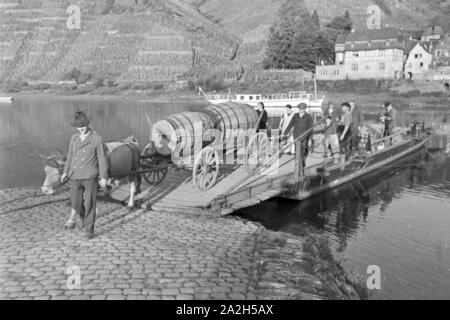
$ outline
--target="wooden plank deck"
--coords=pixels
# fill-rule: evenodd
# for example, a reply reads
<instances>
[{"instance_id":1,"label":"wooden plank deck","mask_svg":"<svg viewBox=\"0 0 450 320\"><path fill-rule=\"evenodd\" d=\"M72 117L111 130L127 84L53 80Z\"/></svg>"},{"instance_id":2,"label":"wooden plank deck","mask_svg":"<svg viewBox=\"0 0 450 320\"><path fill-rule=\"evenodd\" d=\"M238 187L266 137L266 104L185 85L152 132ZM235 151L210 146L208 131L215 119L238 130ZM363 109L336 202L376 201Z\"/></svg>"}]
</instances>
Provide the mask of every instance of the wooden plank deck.
<instances>
[{"instance_id":1,"label":"wooden plank deck","mask_svg":"<svg viewBox=\"0 0 450 320\"><path fill-rule=\"evenodd\" d=\"M205 192L199 192L192 183L192 171L177 169L170 169L166 177L162 183L156 186L151 186L143 182L142 191L136 198L143 208L156 211L163 211L176 213L201 214L226 215L243 208L255 205L261 202L280 195L286 190L287 182L291 179L294 172L295 161L294 156L284 154L276 163L254 176L250 176L243 165L221 165L219 177L214 187ZM307 158L307 171L323 162L322 153L315 153ZM112 192L111 197L116 200L123 201L128 197L128 186L122 186ZM225 196L227 197L226 206L221 205L221 200Z\"/></svg>"}]
</instances>

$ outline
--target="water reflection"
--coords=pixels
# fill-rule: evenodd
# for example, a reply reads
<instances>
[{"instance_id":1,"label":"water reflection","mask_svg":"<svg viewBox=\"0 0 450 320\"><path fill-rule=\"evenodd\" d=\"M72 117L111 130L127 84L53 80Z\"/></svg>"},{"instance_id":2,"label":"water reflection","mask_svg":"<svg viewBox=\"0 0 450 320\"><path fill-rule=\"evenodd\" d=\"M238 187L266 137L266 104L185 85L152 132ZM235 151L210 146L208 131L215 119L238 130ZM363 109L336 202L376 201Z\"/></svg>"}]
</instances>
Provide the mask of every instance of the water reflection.
<instances>
[{"instance_id":1,"label":"water reflection","mask_svg":"<svg viewBox=\"0 0 450 320\"><path fill-rule=\"evenodd\" d=\"M204 107L201 103L195 102L190 103L172 102L140 102L121 98L113 99L89 98L31 97L29 98L18 98L11 104L0 104L0 188L4 188L24 186L37 186L43 182L43 161L37 156L38 152L48 154L57 147L64 151L68 149L68 141L74 130L69 125L75 111L80 110L85 112L91 120L91 126L103 136L106 141L119 141L131 135L135 136L143 147L149 140L150 123L153 123L175 112L198 110Z\"/></svg>"},{"instance_id":2,"label":"water reflection","mask_svg":"<svg viewBox=\"0 0 450 320\"><path fill-rule=\"evenodd\" d=\"M450 298L450 272L447 268L450 258L449 246L450 228L450 201L450 160L446 155L438 154L426 156L422 153L409 158L386 169L384 173L368 177L300 203L283 199L272 200L255 207L240 211L238 215L246 219L259 222L267 228L302 236L309 233L326 236L332 241L335 252L348 262L350 269L359 268L363 275L370 260L384 265L384 271L387 279L383 286L389 288L379 294L378 298L441 298ZM417 279L418 272L424 281L419 285L429 289L416 292L416 288L410 285L409 281ZM410 263L409 252L422 261L416 265ZM440 280L440 290L432 290L437 276ZM429 264L430 271L419 271ZM440 270L438 274L431 272L432 268ZM402 261L397 265L392 261ZM400 281L405 276L408 280Z\"/></svg>"}]
</instances>

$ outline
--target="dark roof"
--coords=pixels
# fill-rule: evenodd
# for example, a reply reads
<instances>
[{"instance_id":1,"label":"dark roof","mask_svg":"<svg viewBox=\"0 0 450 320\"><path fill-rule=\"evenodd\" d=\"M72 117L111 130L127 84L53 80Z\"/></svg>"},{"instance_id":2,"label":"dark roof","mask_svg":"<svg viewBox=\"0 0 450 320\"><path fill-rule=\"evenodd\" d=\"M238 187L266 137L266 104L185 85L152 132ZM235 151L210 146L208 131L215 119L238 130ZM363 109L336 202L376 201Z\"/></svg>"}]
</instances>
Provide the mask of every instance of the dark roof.
<instances>
[{"instance_id":1,"label":"dark roof","mask_svg":"<svg viewBox=\"0 0 450 320\"><path fill-rule=\"evenodd\" d=\"M407 41L406 42L405 49L405 53L409 55L409 54L414 48L418 43L420 43L419 41L415 40L409 40Z\"/></svg>"},{"instance_id":2,"label":"dark roof","mask_svg":"<svg viewBox=\"0 0 450 320\"><path fill-rule=\"evenodd\" d=\"M351 33L346 36L346 41L359 41L380 40L397 39L401 37L401 31L395 28L385 28L381 29L374 29L358 30Z\"/></svg>"},{"instance_id":3,"label":"dark roof","mask_svg":"<svg viewBox=\"0 0 450 320\"><path fill-rule=\"evenodd\" d=\"M422 34L422 36L440 35L444 34L445 33L442 27L438 25L433 25L428 27L427 27Z\"/></svg>"},{"instance_id":4,"label":"dark roof","mask_svg":"<svg viewBox=\"0 0 450 320\"><path fill-rule=\"evenodd\" d=\"M396 40L397 41L390 41L387 43L388 41L383 41L359 43L353 43L347 42L345 46L345 51L359 51L359 50L363 51L378 50L395 49L399 49L403 50L404 49L404 45L400 42Z\"/></svg>"},{"instance_id":5,"label":"dark roof","mask_svg":"<svg viewBox=\"0 0 450 320\"><path fill-rule=\"evenodd\" d=\"M353 32L347 35L339 35L336 41L336 45L345 45L345 51L351 51L362 50L366 51L373 50L396 49L404 49L404 46L402 42L402 34L400 30L393 28L386 28L382 29L370 29L353 31Z\"/></svg>"},{"instance_id":6,"label":"dark roof","mask_svg":"<svg viewBox=\"0 0 450 320\"><path fill-rule=\"evenodd\" d=\"M403 36L405 39L409 39L409 37L412 37L413 41L415 39L419 40L420 39L423 32L423 30L403 30L401 31L403 35Z\"/></svg>"},{"instance_id":7,"label":"dark roof","mask_svg":"<svg viewBox=\"0 0 450 320\"><path fill-rule=\"evenodd\" d=\"M346 40L347 36L346 38L346 35L339 35L336 40L336 44L345 44Z\"/></svg>"}]
</instances>

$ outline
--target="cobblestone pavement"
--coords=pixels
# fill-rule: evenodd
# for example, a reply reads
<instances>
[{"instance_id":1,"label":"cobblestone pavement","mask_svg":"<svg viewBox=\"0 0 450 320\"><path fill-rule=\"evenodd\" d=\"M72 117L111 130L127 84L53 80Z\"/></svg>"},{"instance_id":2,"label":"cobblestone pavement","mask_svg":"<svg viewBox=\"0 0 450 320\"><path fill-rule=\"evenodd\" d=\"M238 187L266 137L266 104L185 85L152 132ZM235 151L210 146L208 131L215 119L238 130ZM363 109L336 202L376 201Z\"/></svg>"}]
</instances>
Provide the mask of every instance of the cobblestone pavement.
<instances>
[{"instance_id":1,"label":"cobblestone pavement","mask_svg":"<svg viewBox=\"0 0 450 320\"><path fill-rule=\"evenodd\" d=\"M273 298L284 284L271 283L271 269L261 273L264 257L262 249L266 250L267 245L257 249L262 227L236 219L174 214L140 210L131 211L117 204L99 201L99 212L96 223L96 237L91 240L85 240L80 230L66 231L63 227L70 210L67 192L51 196L43 196L33 189L0 189L0 299L184 299L256 299ZM68 273L68 268L80 267L80 288L70 289L73 273ZM264 282L258 295L258 279ZM314 295L303 295L302 298L318 298Z\"/></svg>"},{"instance_id":2,"label":"cobblestone pavement","mask_svg":"<svg viewBox=\"0 0 450 320\"><path fill-rule=\"evenodd\" d=\"M119 205L100 201L98 217L96 223L96 238L84 241L82 231L64 231L63 226L69 212L68 193L51 196L43 196L30 189L0 190L0 299L28 298L33 299L254 299L253 260L257 226L232 219L205 217L196 217L140 210L130 211ZM79 266L81 274L80 288L69 290L67 284L70 274L66 273L70 266Z\"/></svg>"}]
</instances>

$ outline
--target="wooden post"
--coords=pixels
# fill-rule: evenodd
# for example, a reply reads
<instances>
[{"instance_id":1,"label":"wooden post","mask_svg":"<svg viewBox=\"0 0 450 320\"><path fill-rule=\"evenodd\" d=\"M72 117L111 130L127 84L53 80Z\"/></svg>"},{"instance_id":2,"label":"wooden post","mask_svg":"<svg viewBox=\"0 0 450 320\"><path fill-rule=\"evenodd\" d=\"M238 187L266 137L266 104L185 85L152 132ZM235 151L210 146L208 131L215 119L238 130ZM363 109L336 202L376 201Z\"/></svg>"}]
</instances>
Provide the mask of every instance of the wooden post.
<instances>
[{"instance_id":1,"label":"wooden post","mask_svg":"<svg viewBox=\"0 0 450 320\"><path fill-rule=\"evenodd\" d=\"M304 177L303 158L303 152L302 141L300 140L295 142L295 148L295 192L297 193L299 190L299 183L304 181Z\"/></svg>"}]
</instances>

